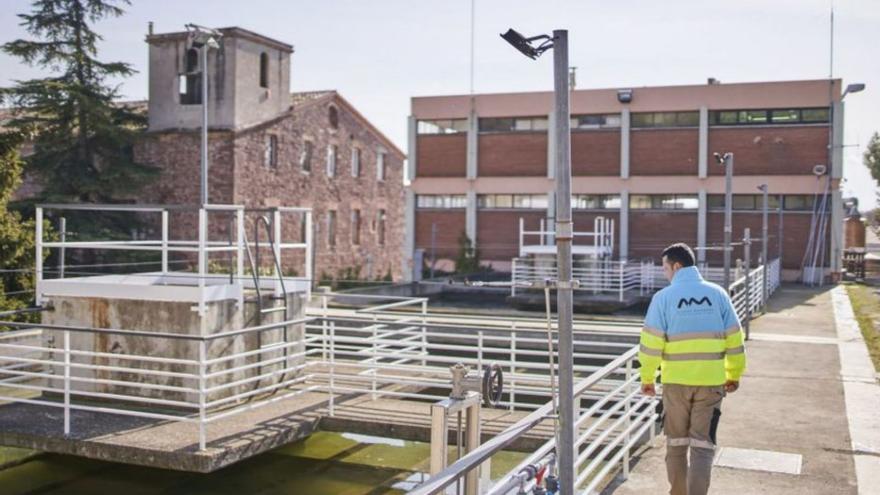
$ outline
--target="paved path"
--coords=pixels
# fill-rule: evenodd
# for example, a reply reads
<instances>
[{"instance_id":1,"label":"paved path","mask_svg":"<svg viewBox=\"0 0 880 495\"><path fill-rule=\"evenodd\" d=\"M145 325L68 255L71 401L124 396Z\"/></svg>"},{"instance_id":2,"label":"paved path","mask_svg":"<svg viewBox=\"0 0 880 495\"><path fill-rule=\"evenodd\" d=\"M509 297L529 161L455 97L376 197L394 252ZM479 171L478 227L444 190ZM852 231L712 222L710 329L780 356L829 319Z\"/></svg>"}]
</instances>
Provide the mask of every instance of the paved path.
<instances>
[{"instance_id":1,"label":"paved path","mask_svg":"<svg viewBox=\"0 0 880 495\"><path fill-rule=\"evenodd\" d=\"M725 399L718 437L722 455L737 448L801 455L800 475L715 466L711 494L771 494L823 495L830 494L880 494L880 483L870 479L880 458L880 445L874 444L880 428L880 414L875 406L873 417L867 416L853 383L878 391L876 383L848 372L849 365L841 367L841 356L858 361L861 357L850 357L849 351L857 352L857 338L835 324L835 314L839 320L842 306L841 291L807 289L797 286L786 286L772 298L768 313L752 322L752 338L747 347L749 365L740 390ZM637 458L629 479L624 483L615 482L604 493L619 495L654 495L668 492L665 470L665 437L659 436Z\"/></svg>"}]
</instances>

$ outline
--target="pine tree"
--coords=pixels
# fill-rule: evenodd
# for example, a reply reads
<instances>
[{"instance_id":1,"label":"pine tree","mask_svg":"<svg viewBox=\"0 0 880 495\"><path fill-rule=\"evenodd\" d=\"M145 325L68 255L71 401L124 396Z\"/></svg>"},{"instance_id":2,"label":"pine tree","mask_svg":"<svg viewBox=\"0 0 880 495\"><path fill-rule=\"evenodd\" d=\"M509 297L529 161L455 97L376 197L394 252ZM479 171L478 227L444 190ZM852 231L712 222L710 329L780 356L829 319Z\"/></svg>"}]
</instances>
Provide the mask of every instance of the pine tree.
<instances>
[{"instance_id":1,"label":"pine tree","mask_svg":"<svg viewBox=\"0 0 880 495\"><path fill-rule=\"evenodd\" d=\"M870 139L863 154L863 163L869 170L874 180L880 182L880 133L875 132Z\"/></svg>"},{"instance_id":2,"label":"pine tree","mask_svg":"<svg viewBox=\"0 0 880 495\"><path fill-rule=\"evenodd\" d=\"M129 4L128 0L35 0L29 14L19 14L21 24L35 40L20 39L3 44L2 50L30 65L49 70L52 76L17 82L13 87L0 89L3 101L16 109L15 118L5 125L20 132L30 128L35 131L33 155L26 157L27 170L36 174L43 188L39 200L69 202L117 202L130 199L156 173L153 168L135 163L131 152L134 139L146 122L143 115L113 102L118 96L118 88L108 85L108 79L129 76L135 72L128 64L121 62L103 62L98 59L96 44L101 38L90 25L104 18L121 16L124 11L116 4Z\"/></svg>"},{"instance_id":3,"label":"pine tree","mask_svg":"<svg viewBox=\"0 0 880 495\"><path fill-rule=\"evenodd\" d=\"M23 140L21 135L16 133L0 133L0 312L27 307L33 298L33 275L30 270L34 265L35 250L34 243L34 220L24 221L19 213L9 211L7 205L14 191L20 185L22 164L18 151Z\"/></svg>"}]
</instances>

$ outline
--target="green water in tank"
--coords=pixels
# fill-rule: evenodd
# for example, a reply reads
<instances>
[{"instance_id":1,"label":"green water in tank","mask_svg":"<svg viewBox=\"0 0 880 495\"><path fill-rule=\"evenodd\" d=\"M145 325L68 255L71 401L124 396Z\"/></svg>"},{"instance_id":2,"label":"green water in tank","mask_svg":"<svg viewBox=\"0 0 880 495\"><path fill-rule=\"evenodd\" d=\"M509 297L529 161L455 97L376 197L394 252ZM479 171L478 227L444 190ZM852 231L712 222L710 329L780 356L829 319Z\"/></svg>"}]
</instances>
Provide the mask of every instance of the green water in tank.
<instances>
[{"instance_id":1,"label":"green water in tank","mask_svg":"<svg viewBox=\"0 0 880 495\"><path fill-rule=\"evenodd\" d=\"M0 493L7 495L35 494L118 495L225 494L306 495L313 494L370 495L404 493L425 478L428 468L430 449L429 444L344 433L318 432L306 439L266 453L210 474L189 473L127 465L52 454L35 455L32 451L0 447L0 465L7 464L6 468L0 469ZM492 458L491 478L496 479L511 469L526 456L522 453L500 452ZM450 459L454 459L454 452L450 452Z\"/></svg>"}]
</instances>

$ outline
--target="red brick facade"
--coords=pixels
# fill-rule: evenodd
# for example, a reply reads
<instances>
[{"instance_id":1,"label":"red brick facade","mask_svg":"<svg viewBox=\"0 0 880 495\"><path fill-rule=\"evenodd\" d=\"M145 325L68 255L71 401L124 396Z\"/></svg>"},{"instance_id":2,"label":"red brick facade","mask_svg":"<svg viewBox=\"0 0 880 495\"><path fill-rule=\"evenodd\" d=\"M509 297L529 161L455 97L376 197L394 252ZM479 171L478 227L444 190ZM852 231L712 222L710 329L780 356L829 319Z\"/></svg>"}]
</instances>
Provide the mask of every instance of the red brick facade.
<instances>
[{"instance_id":1,"label":"red brick facade","mask_svg":"<svg viewBox=\"0 0 880 495\"><path fill-rule=\"evenodd\" d=\"M293 206L313 208L314 276L336 276L344 269L359 269L362 278L379 278L390 272L396 280L402 276L403 210L403 155L386 140L349 104L333 91L323 96L304 102L282 117L242 131L212 133L209 140L210 156L210 201L219 204L241 204L250 207ZM165 132L147 135L136 147L137 160L161 167L162 173L157 185L147 194L149 202L196 204L199 196L199 137L197 132ZM301 242L299 216L285 213L283 242ZM329 145L337 146L335 177L328 177L327 158ZM328 211L336 211L335 245L330 245L328 237ZM276 157L274 166L265 162L269 136L275 136ZM302 161L306 141L312 142L311 171L304 170ZM360 175L352 177L352 153L354 148L360 149ZM384 152L385 180L378 180L377 166L379 150ZM328 115L331 106L337 109L338 119L337 129L330 125ZM359 240L355 245L353 210L359 211ZM384 243L380 243L380 209L385 211ZM224 230L221 226L212 235L224 239Z\"/></svg>"},{"instance_id":2,"label":"red brick facade","mask_svg":"<svg viewBox=\"0 0 880 495\"><path fill-rule=\"evenodd\" d=\"M693 128L685 129L633 129L630 138L630 175L696 175L698 171L698 160L699 134L697 129Z\"/></svg>"},{"instance_id":3,"label":"red brick facade","mask_svg":"<svg viewBox=\"0 0 880 495\"><path fill-rule=\"evenodd\" d=\"M417 157L417 167L416 172L418 177L466 177L467 133L459 133L444 135L418 135L416 149Z\"/></svg>"},{"instance_id":4,"label":"red brick facade","mask_svg":"<svg viewBox=\"0 0 880 495\"><path fill-rule=\"evenodd\" d=\"M481 134L479 138L478 153L478 176L547 176L548 137L546 132L522 132L515 133Z\"/></svg>"},{"instance_id":5,"label":"red brick facade","mask_svg":"<svg viewBox=\"0 0 880 495\"><path fill-rule=\"evenodd\" d=\"M571 135L571 164L573 176L612 176L620 174L620 157L621 139L619 130L612 130L608 131L573 131Z\"/></svg>"},{"instance_id":6,"label":"red brick facade","mask_svg":"<svg viewBox=\"0 0 880 495\"><path fill-rule=\"evenodd\" d=\"M482 259L487 260L507 261L518 256L519 240L519 219L523 218L525 222L525 229L531 231L539 230L540 220L546 217L546 212L530 210L478 210L477 219L477 244ZM537 238L533 236L526 240L530 243L537 243Z\"/></svg>"},{"instance_id":7,"label":"red brick facade","mask_svg":"<svg viewBox=\"0 0 880 495\"><path fill-rule=\"evenodd\" d=\"M421 209L416 211L415 220L415 245L417 249L424 249L426 260L430 258L432 245L432 225L436 225L436 233L434 239L434 248L437 259L445 258L454 259L459 251L458 239L465 231L465 211L461 209L445 210Z\"/></svg>"},{"instance_id":8,"label":"red brick facade","mask_svg":"<svg viewBox=\"0 0 880 495\"><path fill-rule=\"evenodd\" d=\"M671 212L651 211L639 212L630 210L629 219L629 229L630 233L629 248L629 260L636 260L647 258L659 264L661 251L669 245L676 242L685 242L692 246L697 246L698 217L694 211Z\"/></svg>"},{"instance_id":9,"label":"red brick facade","mask_svg":"<svg viewBox=\"0 0 880 495\"><path fill-rule=\"evenodd\" d=\"M734 174L739 175L792 175L811 174L814 164L828 164L828 127L824 125L811 126L718 128L710 128L709 137L709 151L728 151L734 153ZM709 175L724 175L723 167L714 166L709 168Z\"/></svg>"},{"instance_id":10,"label":"red brick facade","mask_svg":"<svg viewBox=\"0 0 880 495\"><path fill-rule=\"evenodd\" d=\"M807 246L812 216L810 212L783 212L783 246L782 251L783 269L799 269ZM738 243L742 241L744 229L751 228L750 234L753 240L751 254L753 262L757 262L761 252L762 216L760 212L734 212L732 219L732 242ZM707 216L707 245L721 246L723 242L723 234L724 216L723 212L709 212ZM768 257L772 259L778 257L778 212L773 212L768 215ZM717 266L723 264L723 254L719 251L708 251L706 259L711 265ZM745 258L742 245L734 246L732 255L734 260ZM826 248L830 246L830 232L825 239ZM828 251L826 251L826 264L828 260Z\"/></svg>"}]
</instances>

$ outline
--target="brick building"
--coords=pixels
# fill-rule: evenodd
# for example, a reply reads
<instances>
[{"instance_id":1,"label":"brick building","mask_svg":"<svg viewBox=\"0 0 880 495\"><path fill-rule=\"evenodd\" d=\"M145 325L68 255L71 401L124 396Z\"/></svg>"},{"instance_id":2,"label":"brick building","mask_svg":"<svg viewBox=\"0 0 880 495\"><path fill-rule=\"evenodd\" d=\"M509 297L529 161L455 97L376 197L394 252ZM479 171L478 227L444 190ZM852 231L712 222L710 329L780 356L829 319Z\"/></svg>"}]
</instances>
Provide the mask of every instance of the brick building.
<instances>
[{"instance_id":1,"label":"brick building","mask_svg":"<svg viewBox=\"0 0 880 495\"><path fill-rule=\"evenodd\" d=\"M814 202L829 191L825 267L837 273L842 245L841 160L842 112L840 79L726 84L711 80L707 85L613 89L573 90L571 96L571 146L574 230L592 230L593 219L599 215L615 220L614 257L620 259L658 258L660 249L677 240L701 247L719 246L723 240L724 170L711 155L715 152L734 152L733 215L734 239L741 238L743 229L750 226L753 238L761 235L761 198L757 187L766 182L770 192L769 259L782 255L785 278L797 278L814 219ZM413 97L409 122L409 188L407 192L407 254L421 248L447 261L454 258L462 231L475 243L483 259L504 270L517 254L520 217L533 229L541 219L553 220L554 196L551 92L524 93ZM717 266L722 258L721 251L698 250L700 260ZM815 165L826 165L826 175L814 175ZM782 223L781 249L778 235L780 218ZM742 257L741 247L735 249L734 258Z\"/></svg>"},{"instance_id":2,"label":"brick building","mask_svg":"<svg viewBox=\"0 0 880 495\"><path fill-rule=\"evenodd\" d=\"M289 93L292 46L234 26L223 30L219 49L209 51L209 202L216 204L242 204L249 207L296 206L313 208L315 274L334 276L346 269L359 270L361 278L402 277L401 257L404 225L403 153L336 91ZM148 35L149 53L149 130L134 149L137 160L161 168L160 180L145 194L144 201L173 204L193 204L199 202L200 139L202 94L198 52L189 46L186 32ZM304 224L295 223L282 235L287 239L302 239Z\"/></svg>"}]
</instances>

